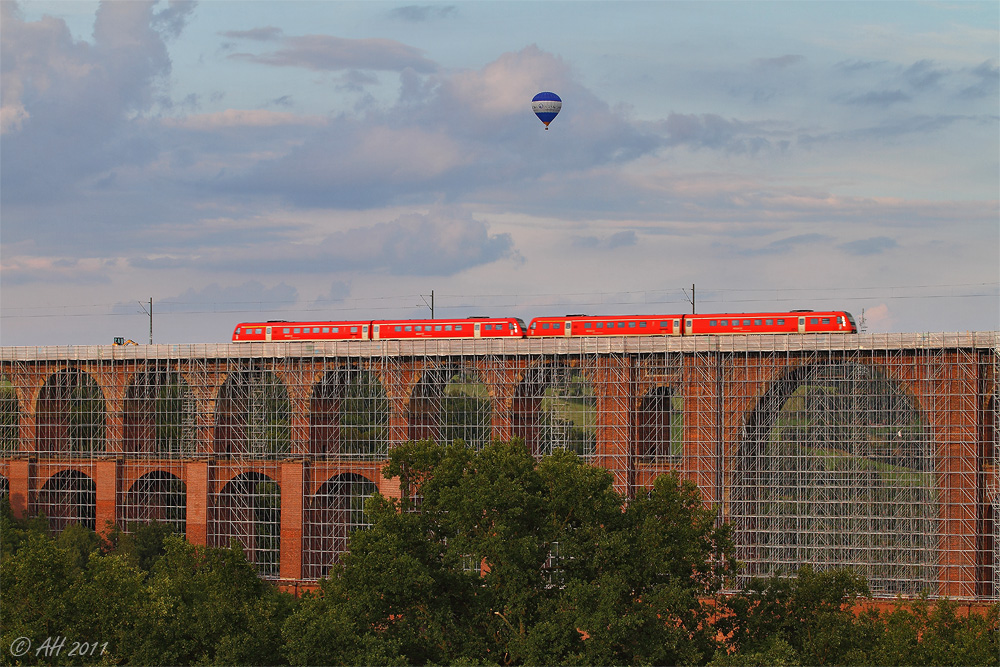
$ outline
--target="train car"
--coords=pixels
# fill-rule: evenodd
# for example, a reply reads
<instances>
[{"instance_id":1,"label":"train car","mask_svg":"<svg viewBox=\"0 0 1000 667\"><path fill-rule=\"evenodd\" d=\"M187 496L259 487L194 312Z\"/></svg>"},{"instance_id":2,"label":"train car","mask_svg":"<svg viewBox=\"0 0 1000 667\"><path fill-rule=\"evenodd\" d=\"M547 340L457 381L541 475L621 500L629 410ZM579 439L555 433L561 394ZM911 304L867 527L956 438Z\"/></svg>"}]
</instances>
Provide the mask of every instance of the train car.
<instances>
[{"instance_id":1,"label":"train car","mask_svg":"<svg viewBox=\"0 0 1000 667\"><path fill-rule=\"evenodd\" d=\"M305 322L270 321L241 323L235 327L231 342L275 342L308 341L365 340L370 338L370 321L325 321Z\"/></svg>"},{"instance_id":2,"label":"train car","mask_svg":"<svg viewBox=\"0 0 1000 667\"><path fill-rule=\"evenodd\" d=\"M679 335L682 331L682 315L589 316L576 314L559 317L539 317L532 319L528 329L528 337L551 337L555 336L576 337L605 336Z\"/></svg>"},{"instance_id":3,"label":"train car","mask_svg":"<svg viewBox=\"0 0 1000 667\"><path fill-rule=\"evenodd\" d=\"M402 339L429 339L524 337L526 329L523 321L519 318L495 318L484 317L480 318L404 320L387 320L371 321L371 340Z\"/></svg>"},{"instance_id":4,"label":"train car","mask_svg":"<svg viewBox=\"0 0 1000 667\"><path fill-rule=\"evenodd\" d=\"M684 335L729 335L819 333L857 333L857 326L851 314L843 311L793 311L789 312L709 314L683 315Z\"/></svg>"},{"instance_id":5,"label":"train car","mask_svg":"<svg viewBox=\"0 0 1000 667\"><path fill-rule=\"evenodd\" d=\"M539 317L532 320L528 329L528 337L568 337L662 335L676 336L816 333L857 333L857 326L851 314L843 311L793 311L787 312L666 315L595 316L569 315L562 317Z\"/></svg>"}]
</instances>

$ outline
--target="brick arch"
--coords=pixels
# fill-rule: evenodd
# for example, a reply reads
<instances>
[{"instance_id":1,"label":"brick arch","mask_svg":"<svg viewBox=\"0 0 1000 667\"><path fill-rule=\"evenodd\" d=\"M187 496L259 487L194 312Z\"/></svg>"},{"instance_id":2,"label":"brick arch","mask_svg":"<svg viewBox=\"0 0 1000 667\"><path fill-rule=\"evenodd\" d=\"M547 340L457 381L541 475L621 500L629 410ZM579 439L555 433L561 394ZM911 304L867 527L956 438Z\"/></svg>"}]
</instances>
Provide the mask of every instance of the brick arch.
<instances>
[{"instance_id":1,"label":"brick arch","mask_svg":"<svg viewBox=\"0 0 1000 667\"><path fill-rule=\"evenodd\" d=\"M328 576L330 569L347 550L351 532L370 525L364 513L364 502L379 490L374 481L363 475L355 473L342 473L328 479L308 498L303 523L303 576L308 579L316 579Z\"/></svg>"},{"instance_id":2,"label":"brick arch","mask_svg":"<svg viewBox=\"0 0 1000 667\"><path fill-rule=\"evenodd\" d=\"M446 358L422 370L419 379L413 386L408 405L408 440L432 440L445 443L460 439L470 447L481 448L491 440L492 434L493 408L489 390L483 379L483 372L473 363L466 362L459 358Z\"/></svg>"},{"instance_id":3,"label":"brick arch","mask_svg":"<svg viewBox=\"0 0 1000 667\"><path fill-rule=\"evenodd\" d=\"M184 375L166 364L154 362L137 368L128 382L125 392L122 414L122 453L145 456L179 456L193 453L196 448L196 411L195 398Z\"/></svg>"},{"instance_id":4,"label":"brick arch","mask_svg":"<svg viewBox=\"0 0 1000 667\"><path fill-rule=\"evenodd\" d=\"M50 375L39 392L35 409L35 451L42 455L57 455L64 454L89 455L103 453L106 449L107 414L105 397L103 391L93 376L80 368L71 366L60 370Z\"/></svg>"},{"instance_id":5,"label":"brick arch","mask_svg":"<svg viewBox=\"0 0 1000 667\"><path fill-rule=\"evenodd\" d=\"M134 482L124 495L121 510L121 523L127 530L130 524L138 524L154 522L166 523L176 532L183 535L186 531L186 485L178 476L163 470L155 470L146 473Z\"/></svg>"},{"instance_id":6,"label":"brick arch","mask_svg":"<svg viewBox=\"0 0 1000 667\"><path fill-rule=\"evenodd\" d=\"M211 497L208 520L208 546L227 547L234 543L242 548L248 559L255 564L261 575L267 578L275 578L279 575L280 559L280 529L281 497L279 484L271 477L259 472L244 472L236 475Z\"/></svg>"},{"instance_id":7,"label":"brick arch","mask_svg":"<svg viewBox=\"0 0 1000 667\"><path fill-rule=\"evenodd\" d=\"M88 528L96 529L97 506L96 501L96 484L91 477L80 471L71 469L53 473L36 492L32 507L33 513L44 514L48 519L51 532L59 533L70 523L78 523Z\"/></svg>"},{"instance_id":8,"label":"brick arch","mask_svg":"<svg viewBox=\"0 0 1000 667\"><path fill-rule=\"evenodd\" d=\"M6 374L0 373L0 455L7 455L18 452L20 448L20 430L21 416L20 403L16 387Z\"/></svg>"},{"instance_id":9,"label":"brick arch","mask_svg":"<svg viewBox=\"0 0 1000 667\"><path fill-rule=\"evenodd\" d=\"M384 457L388 452L389 426L389 402L380 377L373 371L360 365L350 365L327 370L313 387L309 405L309 453L317 457L342 456L361 458Z\"/></svg>"},{"instance_id":10,"label":"brick arch","mask_svg":"<svg viewBox=\"0 0 1000 667\"><path fill-rule=\"evenodd\" d=\"M585 456L593 456L596 446L596 435L586 422L594 415L596 398L592 379L598 369L591 358L570 358L561 363L556 357L526 368L519 376L512 403L512 435L523 440L534 456L541 456L561 448L569 449Z\"/></svg>"},{"instance_id":11,"label":"brick arch","mask_svg":"<svg viewBox=\"0 0 1000 667\"><path fill-rule=\"evenodd\" d=\"M275 371L267 366L252 362L232 370L220 388L215 406L214 453L221 456L260 458L280 457L289 455L291 451L291 404L288 390Z\"/></svg>"},{"instance_id":12,"label":"brick arch","mask_svg":"<svg viewBox=\"0 0 1000 667\"><path fill-rule=\"evenodd\" d=\"M746 416L742 436L735 449L737 454L732 515L740 560L747 562L746 577L759 576L809 563L820 568L854 566L867 577L874 591L885 594L917 594L928 590L935 579L938 508L934 441L916 399L900 381L887 378L877 365L830 357L790 367L766 389Z\"/></svg>"}]
</instances>

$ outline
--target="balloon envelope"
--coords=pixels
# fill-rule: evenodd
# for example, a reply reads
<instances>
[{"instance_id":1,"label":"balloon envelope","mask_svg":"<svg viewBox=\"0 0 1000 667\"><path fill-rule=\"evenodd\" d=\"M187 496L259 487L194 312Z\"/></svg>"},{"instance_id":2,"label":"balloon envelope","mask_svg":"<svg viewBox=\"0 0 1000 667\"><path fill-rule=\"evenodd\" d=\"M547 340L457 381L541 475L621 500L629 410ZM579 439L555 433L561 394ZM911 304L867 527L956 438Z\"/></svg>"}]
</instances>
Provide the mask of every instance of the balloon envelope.
<instances>
[{"instance_id":1,"label":"balloon envelope","mask_svg":"<svg viewBox=\"0 0 1000 667\"><path fill-rule=\"evenodd\" d=\"M554 93L550 92L541 92L533 97L531 106L532 110L541 121L548 128L549 123L555 118L561 109L562 105L562 101L560 97Z\"/></svg>"}]
</instances>

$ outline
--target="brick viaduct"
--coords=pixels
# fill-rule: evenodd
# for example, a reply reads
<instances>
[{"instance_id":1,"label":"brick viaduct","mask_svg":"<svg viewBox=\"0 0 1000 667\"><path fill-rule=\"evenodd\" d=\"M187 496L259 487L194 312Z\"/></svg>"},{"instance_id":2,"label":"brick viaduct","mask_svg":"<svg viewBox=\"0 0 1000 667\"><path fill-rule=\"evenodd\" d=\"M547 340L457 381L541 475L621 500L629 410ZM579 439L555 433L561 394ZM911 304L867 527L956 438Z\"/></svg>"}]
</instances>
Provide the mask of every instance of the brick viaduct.
<instances>
[{"instance_id":1,"label":"brick viaduct","mask_svg":"<svg viewBox=\"0 0 1000 667\"><path fill-rule=\"evenodd\" d=\"M934 595L983 600L997 599L1000 576L998 533L997 401L999 333L969 334L802 336L436 341L356 341L318 344L158 345L130 347L0 348L0 376L12 398L7 403L8 440L0 454L0 483L6 486L16 515L43 511L39 494L55 476L73 471L93 481L93 523L99 528L129 518L129 494L138 481L153 474L181 480L186 538L195 544L213 544L213 512L219 513L219 493L239 476L272 480L280 490L280 552L272 576L287 583L316 577L304 566L303 544L310 530L305 519L311 498L335 478L365 479L385 495L398 496L398 484L381 476L385 456L340 456L334 444L315 436L317 423L325 419L336 428L337 395L320 400L322 383L344 368L364 368L378 379L386 397L388 445L433 434L433 414L417 386L430 369L460 367L476 375L489 394L489 436L500 441L520 436L537 452L545 387L555 382L553 368L576 368L592 387L594 445L589 452L591 462L612 472L618 489L631 493L671 469L696 482L707 502L719 505L723 519L743 525L743 554L753 553L754 512L740 508L755 497L751 472L781 406L804 381L811 367L851 364L874 369L918 405L928 437L936 486ZM228 379L249 368L269 372L288 393L290 446L280 454L252 453L223 443L228 433L220 427L221 396ZM193 447L173 455L158 454L135 444L155 439L151 401L135 413L135 380L154 367L177 374L191 393ZM100 446L84 452L71 451L68 419L50 414L68 406L52 399L54 379L69 372L86 374L101 391ZM648 438L648 398L664 385L683 402L682 442L673 456L640 456L643 438Z\"/></svg>"}]
</instances>

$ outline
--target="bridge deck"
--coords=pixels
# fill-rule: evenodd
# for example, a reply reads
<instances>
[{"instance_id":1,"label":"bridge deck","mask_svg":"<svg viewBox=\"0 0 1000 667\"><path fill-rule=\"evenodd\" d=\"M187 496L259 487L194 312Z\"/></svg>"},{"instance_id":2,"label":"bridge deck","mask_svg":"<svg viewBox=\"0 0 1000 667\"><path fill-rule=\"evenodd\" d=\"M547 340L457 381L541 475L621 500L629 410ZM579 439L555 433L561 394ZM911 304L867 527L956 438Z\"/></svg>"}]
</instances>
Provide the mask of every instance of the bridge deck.
<instances>
[{"instance_id":1,"label":"bridge deck","mask_svg":"<svg viewBox=\"0 0 1000 667\"><path fill-rule=\"evenodd\" d=\"M731 353L771 353L817 351L973 349L1000 349L1000 332L987 332L860 334L854 335L832 334L676 337L670 336L642 336L561 338L350 341L333 342L160 344L129 346L96 345L86 346L0 347L0 361L114 360L170 358L203 359L259 357L343 357L520 355L690 353L718 352Z\"/></svg>"}]
</instances>

